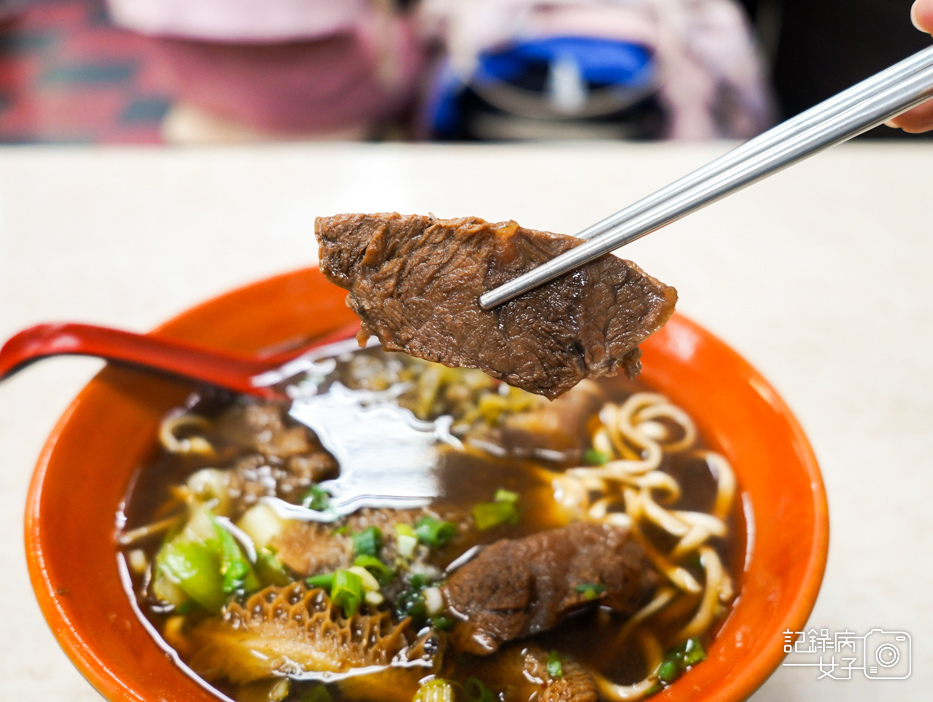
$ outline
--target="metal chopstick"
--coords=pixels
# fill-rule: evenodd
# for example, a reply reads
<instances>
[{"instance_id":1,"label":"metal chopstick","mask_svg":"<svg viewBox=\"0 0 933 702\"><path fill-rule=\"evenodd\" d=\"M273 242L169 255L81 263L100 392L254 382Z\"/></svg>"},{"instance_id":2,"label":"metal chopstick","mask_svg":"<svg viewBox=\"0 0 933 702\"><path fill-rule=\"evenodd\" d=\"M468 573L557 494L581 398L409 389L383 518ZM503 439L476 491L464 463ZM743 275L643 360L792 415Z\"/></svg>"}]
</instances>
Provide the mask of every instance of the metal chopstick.
<instances>
[{"instance_id":1,"label":"metal chopstick","mask_svg":"<svg viewBox=\"0 0 933 702\"><path fill-rule=\"evenodd\" d=\"M749 140L713 161L616 213L579 232L576 237L586 240L595 238L633 217L639 215L669 198L757 154L791 136L802 132L835 115L840 114L887 87L933 63L933 46L914 54L763 133Z\"/></svg>"},{"instance_id":2,"label":"metal chopstick","mask_svg":"<svg viewBox=\"0 0 933 702\"><path fill-rule=\"evenodd\" d=\"M930 47L778 126L646 198L581 232L580 236L590 239L583 244L481 296L478 302L483 309L490 309L686 215L829 147L847 140L933 97L933 47Z\"/></svg>"}]
</instances>

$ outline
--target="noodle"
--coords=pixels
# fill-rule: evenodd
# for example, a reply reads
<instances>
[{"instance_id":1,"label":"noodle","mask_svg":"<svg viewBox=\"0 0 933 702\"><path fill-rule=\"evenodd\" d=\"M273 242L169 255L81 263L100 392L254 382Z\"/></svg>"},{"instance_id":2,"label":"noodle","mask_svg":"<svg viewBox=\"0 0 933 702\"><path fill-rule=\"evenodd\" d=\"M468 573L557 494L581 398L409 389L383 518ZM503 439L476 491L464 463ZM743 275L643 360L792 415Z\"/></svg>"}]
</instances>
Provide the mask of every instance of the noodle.
<instances>
[{"instance_id":1,"label":"noodle","mask_svg":"<svg viewBox=\"0 0 933 702\"><path fill-rule=\"evenodd\" d=\"M195 454L210 455L214 453L213 446L204 438L200 436L193 436L189 438L178 438L177 431L183 428L203 429L209 425L209 421L200 416L191 414L182 414L166 417L160 425L158 436L162 446L168 453L185 454Z\"/></svg>"},{"instance_id":2,"label":"noodle","mask_svg":"<svg viewBox=\"0 0 933 702\"><path fill-rule=\"evenodd\" d=\"M591 670L590 673L602 695L609 699L617 700L625 702L639 700L647 696L654 690L657 684L656 672L663 660L663 651L657 639L644 629L639 629L639 639L649 670L653 671L651 675L639 682L631 685L619 685L610 681L600 673Z\"/></svg>"},{"instance_id":3,"label":"noodle","mask_svg":"<svg viewBox=\"0 0 933 702\"><path fill-rule=\"evenodd\" d=\"M566 508L593 521L627 525L643 547L650 561L675 587L662 587L651 601L635 614L619 632L620 640L637 631L650 672L643 680L631 685L617 685L594 670L590 671L602 695L609 699L621 701L638 700L655 692L659 684L658 671L661 662L660 643L640 625L673 605L694 609L692 617L674 636L679 643L706 632L734 593L732 580L725 572L717 552L706 542L728 535L727 518L737 489L734 474L725 458L714 452L694 449L699 433L690 417L660 394L643 392L631 395L622 405L608 404L599 413L600 426L592 433L592 446L609 458L603 466L575 466L552 480L556 500ZM716 480L717 490L712 513L666 509L663 504L677 502L682 490L675 478L660 469L665 453L690 453L705 463ZM676 544L665 553L647 538L642 527L648 525L676 538ZM702 584L683 566L696 557L704 574Z\"/></svg>"},{"instance_id":4,"label":"noodle","mask_svg":"<svg viewBox=\"0 0 933 702\"><path fill-rule=\"evenodd\" d=\"M178 514L163 520L121 533L118 537L118 543L122 546L130 546L153 536L163 534L180 523L185 518L185 514Z\"/></svg>"},{"instance_id":5,"label":"noodle","mask_svg":"<svg viewBox=\"0 0 933 702\"><path fill-rule=\"evenodd\" d=\"M712 514L720 519L725 519L733 502L736 485L735 476L727 460L720 455L712 452L704 452L703 456L717 478L718 489L716 501Z\"/></svg>"},{"instance_id":6,"label":"noodle","mask_svg":"<svg viewBox=\"0 0 933 702\"><path fill-rule=\"evenodd\" d=\"M720 588L723 576L723 569L719 557L712 548L705 546L700 548L700 559L706 574L705 590L699 608L691 621L678 633L677 638L681 640L685 640L704 632L710 627L718 606Z\"/></svg>"},{"instance_id":7,"label":"noodle","mask_svg":"<svg viewBox=\"0 0 933 702\"><path fill-rule=\"evenodd\" d=\"M629 619L620 630L617 638L621 640L625 639L641 622L653 616L666 607L678 596L678 592L674 589L669 587L660 587L652 600L633 615Z\"/></svg>"}]
</instances>

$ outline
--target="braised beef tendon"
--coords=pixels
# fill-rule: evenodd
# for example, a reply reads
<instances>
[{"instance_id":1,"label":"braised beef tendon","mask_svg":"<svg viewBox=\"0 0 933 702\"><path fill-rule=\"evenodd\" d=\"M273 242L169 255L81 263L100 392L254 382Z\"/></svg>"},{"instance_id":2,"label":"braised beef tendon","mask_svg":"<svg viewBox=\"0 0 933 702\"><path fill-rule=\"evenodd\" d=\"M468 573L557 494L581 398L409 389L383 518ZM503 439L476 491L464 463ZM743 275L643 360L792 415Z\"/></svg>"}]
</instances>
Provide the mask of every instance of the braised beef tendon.
<instances>
[{"instance_id":1,"label":"braised beef tendon","mask_svg":"<svg viewBox=\"0 0 933 702\"><path fill-rule=\"evenodd\" d=\"M449 219L393 214L349 214L318 218L315 225L322 272L331 281L350 291L346 302L362 320L364 334L377 336L387 350L401 351L450 366L477 368L511 385L552 398L561 395L585 377L613 376L623 369L632 377L640 370L638 345L670 319L676 300L676 291L646 274L634 264L609 254L489 312L478 305L479 295L582 243L574 237L523 228L514 222L490 223L478 218Z\"/></svg>"},{"instance_id":2,"label":"braised beef tendon","mask_svg":"<svg viewBox=\"0 0 933 702\"><path fill-rule=\"evenodd\" d=\"M454 369L376 347L360 349L351 343L291 383L293 406L230 396L194 397L164 418L154 459L142 468L127 499L118 540L140 610L188 669L235 702L587 702L645 699L699 663L735 595L741 532L734 506L737 488L726 460L704 447L690 418L665 398L621 377L585 381L552 402L473 369ZM365 419L389 412L420 431L434 497L418 507L386 507L383 479L404 452L404 432L388 434L383 450L372 453L345 511L340 480L356 469L339 443L382 435ZM322 414L314 430L298 422L300 397L361 402L359 426L334 428L335 415Z\"/></svg>"}]
</instances>

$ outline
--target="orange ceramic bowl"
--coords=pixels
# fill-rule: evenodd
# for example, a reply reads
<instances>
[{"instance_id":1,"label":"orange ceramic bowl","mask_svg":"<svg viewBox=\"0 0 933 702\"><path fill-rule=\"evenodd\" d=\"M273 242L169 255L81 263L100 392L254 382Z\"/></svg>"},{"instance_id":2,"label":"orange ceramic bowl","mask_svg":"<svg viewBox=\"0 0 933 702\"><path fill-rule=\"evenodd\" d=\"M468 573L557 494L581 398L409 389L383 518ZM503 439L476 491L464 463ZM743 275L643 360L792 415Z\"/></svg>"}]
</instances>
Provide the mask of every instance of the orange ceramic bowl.
<instances>
[{"instance_id":1,"label":"orange ceramic bowl","mask_svg":"<svg viewBox=\"0 0 933 702\"><path fill-rule=\"evenodd\" d=\"M654 698L658 702L679 700L729 702L746 699L783 660L783 631L802 630L818 594L827 554L828 527L827 508L820 472L809 444L791 412L764 379L728 346L681 316L676 316L644 345L644 380L692 414L713 449L721 451L732 463L739 480L748 533L745 568L740 595L702 663ZM109 700L206 702L218 699L207 686L187 676L150 633L125 590L115 546L116 518L135 469L152 452L160 416L193 390L189 384L131 369L109 366L83 390L56 426L44 449L31 484L26 513L26 549L32 582L44 615L66 654L98 691ZM352 321L341 290L326 282L314 268L269 279L233 292L192 309L158 329L158 333L238 351L254 351L316 336Z\"/></svg>"}]
</instances>

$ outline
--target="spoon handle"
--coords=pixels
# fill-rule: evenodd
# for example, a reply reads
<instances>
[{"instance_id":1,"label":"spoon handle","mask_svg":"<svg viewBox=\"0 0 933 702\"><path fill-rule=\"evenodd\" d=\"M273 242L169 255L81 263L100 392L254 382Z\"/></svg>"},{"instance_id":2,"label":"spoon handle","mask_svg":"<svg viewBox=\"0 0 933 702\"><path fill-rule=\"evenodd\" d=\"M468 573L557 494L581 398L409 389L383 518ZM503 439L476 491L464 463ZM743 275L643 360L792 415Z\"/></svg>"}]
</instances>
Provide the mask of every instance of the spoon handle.
<instances>
[{"instance_id":1,"label":"spoon handle","mask_svg":"<svg viewBox=\"0 0 933 702\"><path fill-rule=\"evenodd\" d=\"M8 340L0 350L0 380L5 379L34 361L54 355L81 355L101 357L111 361L128 363L203 381L238 392L269 398L283 399L283 394L273 388L255 386L252 381L254 376L278 367L320 345L349 337L360 329L358 324L349 325L298 349L266 358L261 358L214 349L166 337L138 334L120 330L78 323L41 324L25 330Z\"/></svg>"}]
</instances>

